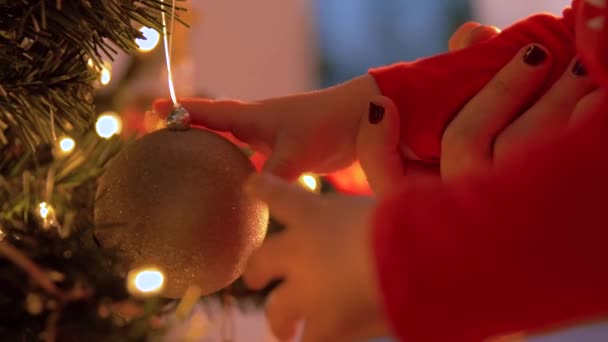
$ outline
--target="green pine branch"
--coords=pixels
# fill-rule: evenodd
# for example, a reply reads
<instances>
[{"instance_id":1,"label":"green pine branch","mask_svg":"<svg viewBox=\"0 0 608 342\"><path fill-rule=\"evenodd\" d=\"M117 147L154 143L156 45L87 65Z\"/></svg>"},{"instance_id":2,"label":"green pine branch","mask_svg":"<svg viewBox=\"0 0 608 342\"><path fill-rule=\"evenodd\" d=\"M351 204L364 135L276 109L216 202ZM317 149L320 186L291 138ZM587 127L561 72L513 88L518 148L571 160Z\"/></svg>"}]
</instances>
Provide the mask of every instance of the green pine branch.
<instances>
[{"instance_id":1,"label":"green pine branch","mask_svg":"<svg viewBox=\"0 0 608 342\"><path fill-rule=\"evenodd\" d=\"M157 0L0 0L0 340L31 341L45 340L50 341L142 341L159 330L153 318L162 312L162 302L157 299L142 301L130 296L125 286L125 279L113 269L114 252L98 248L92 235L95 182L105 165L125 144L121 139L102 140L95 134L93 122L96 116L93 104L95 85L103 59L111 59L117 50L135 51L135 38L142 38L138 30L142 25L161 30L160 16L162 2ZM76 149L66 157L58 154L55 138L65 134L76 140ZM43 219L40 210L41 202L47 202L52 211L50 219ZM136 315L124 315L118 307L126 305L140 309Z\"/></svg>"},{"instance_id":2,"label":"green pine branch","mask_svg":"<svg viewBox=\"0 0 608 342\"><path fill-rule=\"evenodd\" d=\"M143 38L138 29L141 25L161 30L160 15L163 3L158 0L72 0L68 1L54 0L14 0L0 2L0 84L0 144L9 144L9 139L2 133L5 128L12 127L24 143L31 148L52 139L51 122L58 131L73 129L81 132L89 126L95 116L93 101L94 82L100 77L98 71L103 58L112 59L117 50L134 51L137 47L134 39ZM169 1L165 1L164 11L170 13Z\"/></svg>"}]
</instances>

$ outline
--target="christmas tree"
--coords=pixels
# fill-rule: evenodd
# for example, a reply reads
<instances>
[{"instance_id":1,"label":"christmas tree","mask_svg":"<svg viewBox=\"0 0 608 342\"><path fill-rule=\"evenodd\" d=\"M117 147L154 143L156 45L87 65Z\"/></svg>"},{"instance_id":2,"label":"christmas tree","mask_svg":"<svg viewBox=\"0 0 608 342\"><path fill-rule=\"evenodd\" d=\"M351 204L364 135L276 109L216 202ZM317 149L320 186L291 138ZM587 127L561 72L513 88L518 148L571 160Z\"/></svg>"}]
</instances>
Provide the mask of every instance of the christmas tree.
<instances>
[{"instance_id":1,"label":"christmas tree","mask_svg":"<svg viewBox=\"0 0 608 342\"><path fill-rule=\"evenodd\" d=\"M131 52L137 48L136 39L144 38L139 29L144 26L161 32L160 13L168 9L159 0L42 0L36 1L15 0L0 2L0 341L144 340L157 333L162 333L165 327L159 320L166 303L153 295L151 289L127 286L127 281L112 269L112 252L99 248L92 233L95 183L104 166L125 144L125 140L111 135L115 132L116 118L109 116L98 118L94 106L95 86L107 77L104 63L120 50ZM155 275L142 272L132 274L131 286L137 277Z\"/></svg>"}]
</instances>

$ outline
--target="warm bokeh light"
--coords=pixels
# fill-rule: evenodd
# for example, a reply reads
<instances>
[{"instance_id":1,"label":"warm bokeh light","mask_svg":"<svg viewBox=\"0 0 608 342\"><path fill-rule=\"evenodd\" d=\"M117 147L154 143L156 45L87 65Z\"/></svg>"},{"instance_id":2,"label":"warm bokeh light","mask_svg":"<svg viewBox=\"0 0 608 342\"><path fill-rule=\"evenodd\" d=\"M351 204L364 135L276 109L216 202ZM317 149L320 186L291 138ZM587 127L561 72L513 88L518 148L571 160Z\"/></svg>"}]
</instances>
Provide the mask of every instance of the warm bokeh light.
<instances>
[{"instance_id":1,"label":"warm bokeh light","mask_svg":"<svg viewBox=\"0 0 608 342\"><path fill-rule=\"evenodd\" d=\"M145 27L141 27L140 31L146 39L136 39L135 41L138 46L140 51L147 52L153 50L158 44L160 40L160 36L159 32L151 28Z\"/></svg>"},{"instance_id":2,"label":"warm bokeh light","mask_svg":"<svg viewBox=\"0 0 608 342\"><path fill-rule=\"evenodd\" d=\"M161 270L154 268L141 268L143 269L132 270L128 276L128 290L133 295L146 296L150 296L158 294L163 290L165 283L165 276Z\"/></svg>"},{"instance_id":3,"label":"warm bokeh light","mask_svg":"<svg viewBox=\"0 0 608 342\"><path fill-rule=\"evenodd\" d=\"M116 113L112 112L103 112L98 118L96 124L96 129L97 133L100 137L108 139L114 135L119 134L122 129L122 121L120 117Z\"/></svg>"},{"instance_id":4,"label":"warm bokeh light","mask_svg":"<svg viewBox=\"0 0 608 342\"><path fill-rule=\"evenodd\" d=\"M52 226L56 225L56 218L54 208L49 204L45 202L41 202L38 206L38 216L41 218L44 230L45 229L47 229Z\"/></svg>"},{"instance_id":5,"label":"warm bokeh light","mask_svg":"<svg viewBox=\"0 0 608 342\"><path fill-rule=\"evenodd\" d=\"M100 81L102 85L107 85L110 83L111 79L111 72L109 64L105 63L104 64L102 67L100 75Z\"/></svg>"},{"instance_id":6,"label":"warm bokeh light","mask_svg":"<svg viewBox=\"0 0 608 342\"><path fill-rule=\"evenodd\" d=\"M161 288L164 282L164 277L162 273L158 271L144 271L137 274L135 278L135 285L141 292L148 293L156 291Z\"/></svg>"},{"instance_id":7,"label":"warm bokeh light","mask_svg":"<svg viewBox=\"0 0 608 342\"><path fill-rule=\"evenodd\" d=\"M59 146L62 152L66 154L72 152L75 147L75 142L72 138L68 137L65 137L61 139L59 143Z\"/></svg>"},{"instance_id":8,"label":"warm bokeh light","mask_svg":"<svg viewBox=\"0 0 608 342\"><path fill-rule=\"evenodd\" d=\"M298 180L299 184L301 185L305 188L311 191L316 192L319 190L319 179L316 177L310 174L305 174L301 176L300 176Z\"/></svg>"},{"instance_id":9,"label":"warm bokeh light","mask_svg":"<svg viewBox=\"0 0 608 342\"><path fill-rule=\"evenodd\" d=\"M43 202L39 204L39 214L42 219L47 219L52 209L46 202Z\"/></svg>"}]
</instances>

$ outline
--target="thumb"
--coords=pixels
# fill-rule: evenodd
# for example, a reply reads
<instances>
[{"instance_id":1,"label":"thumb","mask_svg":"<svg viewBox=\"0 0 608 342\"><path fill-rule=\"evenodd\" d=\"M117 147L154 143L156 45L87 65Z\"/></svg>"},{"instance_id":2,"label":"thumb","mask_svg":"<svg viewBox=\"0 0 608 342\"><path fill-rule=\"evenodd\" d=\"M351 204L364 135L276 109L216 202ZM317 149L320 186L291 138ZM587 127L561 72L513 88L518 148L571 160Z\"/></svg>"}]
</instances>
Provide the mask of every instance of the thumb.
<instances>
[{"instance_id":1,"label":"thumb","mask_svg":"<svg viewBox=\"0 0 608 342\"><path fill-rule=\"evenodd\" d=\"M291 224L299 221L304 218L312 212L316 212L315 208L319 196L307 191L296 185L288 182L268 173L256 173L249 178L245 184L245 189L246 193L259 199L266 202L272 215L284 224Z\"/></svg>"},{"instance_id":2,"label":"thumb","mask_svg":"<svg viewBox=\"0 0 608 342\"><path fill-rule=\"evenodd\" d=\"M371 99L368 113L361 119L356 145L357 153L361 166L365 173L371 188L377 195L382 195L390 191L394 184L400 181L404 174L402 155L400 149L400 119L397 107L388 97L378 96Z\"/></svg>"}]
</instances>

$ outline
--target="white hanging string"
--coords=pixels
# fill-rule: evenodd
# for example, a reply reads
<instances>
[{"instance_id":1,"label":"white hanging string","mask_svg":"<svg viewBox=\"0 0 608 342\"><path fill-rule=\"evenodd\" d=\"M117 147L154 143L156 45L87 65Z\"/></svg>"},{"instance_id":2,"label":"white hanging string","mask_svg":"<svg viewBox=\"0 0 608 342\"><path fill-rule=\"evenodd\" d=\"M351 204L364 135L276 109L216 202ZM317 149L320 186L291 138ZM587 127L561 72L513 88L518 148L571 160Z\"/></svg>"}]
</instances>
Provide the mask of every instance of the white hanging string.
<instances>
[{"instance_id":1,"label":"white hanging string","mask_svg":"<svg viewBox=\"0 0 608 342\"><path fill-rule=\"evenodd\" d=\"M172 0L171 15L171 37L168 37L167 23L164 4L166 0L161 0L161 15L163 30L163 38L165 53L167 73L168 75L168 85L172 102L177 108L178 104L173 83L172 66L171 60L172 54L173 32L175 17L175 10L176 0Z\"/></svg>"}]
</instances>

